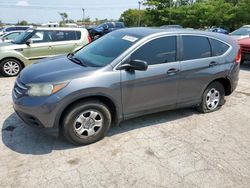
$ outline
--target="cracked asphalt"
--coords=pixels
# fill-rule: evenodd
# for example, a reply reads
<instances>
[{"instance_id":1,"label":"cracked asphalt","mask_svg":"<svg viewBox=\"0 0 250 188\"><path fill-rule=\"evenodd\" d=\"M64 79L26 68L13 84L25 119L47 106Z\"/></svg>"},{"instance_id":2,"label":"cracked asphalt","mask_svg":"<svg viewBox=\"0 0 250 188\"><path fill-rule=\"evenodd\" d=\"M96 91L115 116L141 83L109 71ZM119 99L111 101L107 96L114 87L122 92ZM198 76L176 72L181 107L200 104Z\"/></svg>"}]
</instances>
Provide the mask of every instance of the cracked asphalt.
<instances>
[{"instance_id":1,"label":"cracked asphalt","mask_svg":"<svg viewBox=\"0 0 250 188\"><path fill-rule=\"evenodd\" d=\"M15 78L0 78L0 126L1 130L0 151L0 187L92 187L198 187L250 187L250 62L242 67L239 84L236 91L230 97L226 98L227 102L219 111L208 114L200 114L191 108L159 113L138 118L127 121L118 126L112 128L107 136L103 140L88 146L76 147L55 136L55 132L50 130L42 130L29 127L24 124L13 111L11 100L11 91Z\"/></svg>"}]
</instances>

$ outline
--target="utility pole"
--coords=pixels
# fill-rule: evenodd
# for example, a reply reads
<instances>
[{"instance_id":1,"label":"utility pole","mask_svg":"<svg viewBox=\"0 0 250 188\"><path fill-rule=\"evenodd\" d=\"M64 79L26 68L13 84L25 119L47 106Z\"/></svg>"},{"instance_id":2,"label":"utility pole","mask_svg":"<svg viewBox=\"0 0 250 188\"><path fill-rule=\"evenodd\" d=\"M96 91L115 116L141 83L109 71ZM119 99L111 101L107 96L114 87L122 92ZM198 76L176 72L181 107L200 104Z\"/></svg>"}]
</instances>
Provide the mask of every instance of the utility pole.
<instances>
[{"instance_id":1,"label":"utility pole","mask_svg":"<svg viewBox=\"0 0 250 188\"><path fill-rule=\"evenodd\" d=\"M138 1L139 7L139 12L138 25L140 28L141 22L140 24L141 20L141 11L140 13L142 1Z\"/></svg>"},{"instance_id":2,"label":"utility pole","mask_svg":"<svg viewBox=\"0 0 250 188\"><path fill-rule=\"evenodd\" d=\"M82 26L84 24L85 16L85 10L86 9L82 8L83 13Z\"/></svg>"},{"instance_id":3,"label":"utility pole","mask_svg":"<svg viewBox=\"0 0 250 188\"><path fill-rule=\"evenodd\" d=\"M169 0L169 25L171 25L171 0Z\"/></svg>"}]
</instances>

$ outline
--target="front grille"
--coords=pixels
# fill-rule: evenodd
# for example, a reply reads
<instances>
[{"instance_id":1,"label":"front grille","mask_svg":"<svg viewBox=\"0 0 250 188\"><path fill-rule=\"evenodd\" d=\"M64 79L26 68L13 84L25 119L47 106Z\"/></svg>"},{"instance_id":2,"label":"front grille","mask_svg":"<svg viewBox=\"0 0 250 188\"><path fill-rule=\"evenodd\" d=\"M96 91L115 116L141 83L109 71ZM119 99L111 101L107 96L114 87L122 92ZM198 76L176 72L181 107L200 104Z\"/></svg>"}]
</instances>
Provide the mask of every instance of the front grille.
<instances>
[{"instance_id":1,"label":"front grille","mask_svg":"<svg viewBox=\"0 0 250 188\"><path fill-rule=\"evenodd\" d=\"M19 98L25 95L28 89L21 81L20 83L20 81L17 77L17 79L14 86L13 92L15 97L18 98Z\"/></svg>"},{"instance_id":2,"label":"front grille","mask_svg":"<svg viewBox=\"0 0 250 188\"><path fill-rule=\"evenodd\" d=\"M245 53L250 53L250 46L246 46L242 45L241 48L242 52Z\"/></svg>"}]
</instances>

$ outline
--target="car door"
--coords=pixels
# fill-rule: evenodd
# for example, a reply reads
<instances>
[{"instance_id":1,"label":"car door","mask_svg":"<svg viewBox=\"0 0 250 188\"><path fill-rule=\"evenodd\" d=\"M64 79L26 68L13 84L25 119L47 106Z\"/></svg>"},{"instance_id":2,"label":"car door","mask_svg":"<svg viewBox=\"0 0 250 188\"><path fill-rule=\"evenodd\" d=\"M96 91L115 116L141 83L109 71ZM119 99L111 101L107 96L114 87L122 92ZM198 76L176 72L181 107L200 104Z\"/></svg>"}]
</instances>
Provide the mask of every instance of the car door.
<instances>
[{"instance_id":1,"label":"car door","mask_svg":"<svg viewBox=\"0 0 250 188\"><path fill-rule=\"evenodd\" d=\"M207 85L214 79L216 78L216 75L220 73L220 66L224 61L224 57L220 56L213 56L211 46L208 37L204 36L182 35L181 38L182 48L182 52L180 76L180 82L179 93L178 106L196 104L200 102L202 94Z\"/></svg>"},{"instance_id":2,"label":"car door","mask_svg":"<svg viewBox=\"0 0 250 188\"><path fill-rule=\"evenodd\" d=\"M37 30L37 31L33 33L31 37L29 38L30 44L27 44L25 48L23 49L22 53L26 58L30 60L34 60L43 58L53 56L55 55L53 47L53 42L52 37L53 31L41 30Z\"/></svg>"},{"instance_id":3,"label":"car door","mask_svg":"<svg viewBox=\"0 0 250 188\"><path fill-rule=\"evenodd\" d=\"M81 46L80 39L82 34L76 33L76 31L65 31L61 30L62 31L55 31L54 35L53 39L54 37L55 44L54 42L54 47L56 55L65 54L72 52L76 49ZM77 31L77 32L81 32L79 31Z\"/></svg>"},{"instance_id":4,"label":"car door","mask_svg":"<svg viewBox=\"0 0 250 188\"><path fill-rule=\"evenodd\" d=\"M166 36L157 38L150 41L143 45L130 55L130 60L142 60L148 62L148 69L145 71L131 71L121 70L121 82L122 96L123 110L125 118L127 117L131 117L146 113L147 112L158 111L162 108L172 108L176 106L177 100L177 94L179 78L178 72L180 68L180 64L177 60L177 36Z\"/></svg>"}]
</instances>

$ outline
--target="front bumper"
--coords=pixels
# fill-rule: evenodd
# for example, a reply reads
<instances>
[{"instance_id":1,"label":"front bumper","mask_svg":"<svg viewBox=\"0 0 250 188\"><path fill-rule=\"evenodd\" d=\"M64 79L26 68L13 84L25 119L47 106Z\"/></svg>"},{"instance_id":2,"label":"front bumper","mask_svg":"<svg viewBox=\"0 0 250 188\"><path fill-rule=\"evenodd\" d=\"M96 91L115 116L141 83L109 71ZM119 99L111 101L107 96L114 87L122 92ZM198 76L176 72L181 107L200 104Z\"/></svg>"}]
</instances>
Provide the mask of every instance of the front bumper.
<instances>
[{"instance_id":1,"label":"front bumper","mask_svg":"<svg viewBox=\"0 0 250 188\"><path fill-rule=\"evenodd\" d=\"M58 104L60 100L59 98L55 96L43 97L34 97L24 96L17 98L13 89L12 95L13 103L13 107L17 115L27 124L31 126L50 128L55 127L57 114L59 108Z\"/></svg>"}]
</instances>

